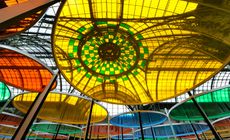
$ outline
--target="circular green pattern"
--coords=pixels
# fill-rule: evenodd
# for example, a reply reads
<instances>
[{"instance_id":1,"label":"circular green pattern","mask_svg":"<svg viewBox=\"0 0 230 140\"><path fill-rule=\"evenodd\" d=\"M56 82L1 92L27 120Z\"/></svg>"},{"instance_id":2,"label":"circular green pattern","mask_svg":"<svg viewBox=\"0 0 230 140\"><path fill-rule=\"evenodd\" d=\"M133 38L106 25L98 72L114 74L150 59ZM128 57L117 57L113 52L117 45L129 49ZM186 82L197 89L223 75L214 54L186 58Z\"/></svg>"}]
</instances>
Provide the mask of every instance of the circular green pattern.
<instances>
[{"instance_id":1,"label":"circular green pattern","mask_svg":"<svg viewBox=\"0 0 230 140\"><path fill-rule=\"evenodd\" d=\"M134 75L138 75L137 67L144 69L145 67L145 62L142 61L145 55L148 55L148 48L143 46L141 41L137 40L143 38L139 33L135 39L133 36L134 33L131 30L129 25L122 23L118 25L113 24L109 24L106 22L96 22L98 28L99 28L100 32L91 25L88 29L84 26L78 29L77 32L83 34L78 35L77 39L70 39L69 46L73 46L72 53L69 53L69 57L75 58L76 65L75 67L80 71L84 71L91 72L86 74L86 77L90 77L93 75L99 75L103 78L96 79L101 82L105 79L117 78L128 74L132 71ZM80 39L81 43L75 43ZM79 44L74 46L73 44ZM141 64L139 61L141 60Z\"/></svg>"}]
</instances>

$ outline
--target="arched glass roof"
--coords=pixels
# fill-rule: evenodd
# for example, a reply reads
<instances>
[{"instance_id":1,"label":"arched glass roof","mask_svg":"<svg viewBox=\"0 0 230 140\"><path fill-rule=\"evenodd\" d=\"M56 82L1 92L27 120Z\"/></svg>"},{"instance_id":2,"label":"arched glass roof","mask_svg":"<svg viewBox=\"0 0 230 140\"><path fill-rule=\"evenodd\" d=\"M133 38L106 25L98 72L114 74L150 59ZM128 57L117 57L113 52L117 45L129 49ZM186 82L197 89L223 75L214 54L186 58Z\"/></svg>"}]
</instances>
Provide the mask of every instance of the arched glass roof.
<instances>
[{"instance_id":1,"label":"arched glass roof","mask_svg":"<svg viewBox=\"0 0 230 140\"><path fill-rule=\"evenodd\" d=\"M194 15L201 9L198 3L179 0L171 1L158 1L154 2L140 1L119 1L115 0L110 2L104 1L78 1L70 0L63 3L59 9L59 13L56 17L52 40L54 57L58 67L63 75L69 83L81 92L94 99L117 104L146 104L160 101L175 97L202 84L213 76L229 62L229 57L230 51L228 42L223 42L215 36L203 34L200 30L193 30L186 26L188 21L198 28L200 19ZM112 9L109 7L117 7Z\"/></svg>"},{"instance_id":2,"label":"arched glass roof","mask_svg":"<svg viewBox=\"0 0 230 140\"><path fill-rule=\"evenodd\" d=\"M143 43L137 47L144 48L147 46L152 46L159 49L148 49L148 59L143 58L144 62L146 59L145 71L141 69L141 73L147 73L139 76L137 81L146 81L140 77L149 77L152 79L156 78L155 83L151 82L143 82L139 85L146 85L140 91L146 90L150 93L155 93L161 96L152 98L158 100L160 104L151 104L155 110L162 109L161 104L176 103L188 98L186 91L182 91L184 87L192 86L194 88L191 92L196 94L223 86L229 85L230 73L228 64L219 73L215 74L217 71L210 67L216 64L225 61L228 54L228 49L222 49L230 45L230 35L229 26L230 17L228 16L230 12L228 0L219 1L171 0L157 0L155 4L151 1L141 1L137 0L131 1L116 0L99 2L95 0L90 3L87 1L81 0L76 2L67 0L72 6L76 5L81 8L75 8L79 14L75 14L67 12L63 14L74 14L72 15L85 18L67 18L67 20L73 20L70 23L78 22L85 19L84 24L77 29L79 24L73 25L69 28L74 28L73 34L78 33L84 35L88 28L84 29L85 25L92 25L94 29L112 28L111 33L122 29L125 33L119 36L124 38L130 36L134 33L135 41ZM60 68L56 66L52 52L51 38L52 34L52 28L55 24L56 13L60 3L54 5L49 7L47 11L37 23L26 31L23 31L19 34L12 37L7 37L0 41L0 44L8 45L17 48L21 51L27 52L43 62L54 71ZM124 104L133 101L142 101L137 99L135 95L130 96L133 88L138 88L138 86L133 86L127 89L122 86L113 83L109 85L105 83L106 86L96 86L89 91L102 100L101 103L105 106L112 117L118 114L140 108L131 104L127 106L110 104L105 102ZM210 60L210 63L205 63L206 67L202 68L203 73L198 71L197 76L202 76L191 83L191 75L180 71L181 67L186 65L182 65L179 60L183 59L189 55L189 62L194 59L201 60ZM82 91L74 85L69 84L61 74L57 81L57 86L55 91L60 91L71 94L76 94L81 96L85 96ZM25 91L9 86L13 96ZM128 95L117 97L113 97L114 90L119 89L118 95L124 91ZM124 61L137 57L131 53L134 53L128 49L129 57ZM167 99L160 95L165 93L170 93L165 96L172 98L160 102L162 98ZM202 57L198 52L203 49L204 55L211 54L210 57ZM108 51L102 48L99 52L105 52L109 55L113 48ZM195 46L200 50L194 50L193 54L190 49ZM190 63L197 66L201 64L199 60L194 63ZM15 113L20 113L14 110L10 109L6 108L6 110ZM113 58L100 55L110 61ZM206 78L211 80L205 82L199 82ZM104 92L109 96L98 96ZM189 85L180 84L187 80ZM130 43L124 43L124 46L130 47ZM67 23L61 28L70 27ZM97 44L96 40L88 45ZM85 59L89 62L92 62L85 55ZM81 40L76 39L74 43L81 42ZM144 30L139 33L135 34L137 30ZM172 65L179 67L172 70ZM84 47L84 53L87 53L87 48ZM144 101L150 100L143 96ZM183 48L180 52L177 46ZM218 63L211 63L217 59ZM143 105L148 106L151 101ZM156 62L158 67L153 67ZM189 48L183 47L189 44ZM141 18L148 17L143 21ZM144 55L147 51L143 49ZM125 85L127 81L122 80ZM120 17L123 6L123 13ZM103 30L103 35L107 32ZM215 71L211 74L211 69ZM129 73L126 77L130 78ZM63 20L61 24L67 21ZM161 90L160 87L166 87ZM117 8L109 8L115 6ZM116 52L114 56L117 57ZM131 75L135 75L133 72ZM67 11L75 10L73 9Z\"/></svg>"}]
</instances>

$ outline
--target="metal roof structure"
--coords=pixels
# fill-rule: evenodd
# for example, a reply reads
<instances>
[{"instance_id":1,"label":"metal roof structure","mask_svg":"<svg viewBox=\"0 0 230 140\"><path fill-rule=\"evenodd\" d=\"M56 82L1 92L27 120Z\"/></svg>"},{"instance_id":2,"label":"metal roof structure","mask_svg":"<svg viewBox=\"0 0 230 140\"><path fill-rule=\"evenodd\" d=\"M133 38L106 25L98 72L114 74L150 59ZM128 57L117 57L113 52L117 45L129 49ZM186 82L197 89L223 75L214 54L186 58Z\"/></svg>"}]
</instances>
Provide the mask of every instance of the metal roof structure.
<instances>
[{"instance_id":1,"label":"metal roof structure","mask_svg":"<svg viewBox=\"0 0 230 140\"><path fill-rule=\"evenodd\" d=\"M101 104L106 108L109 114L108 119L122 113L132 111L143 109L148 109L165 113L165 108L169 109L174 105L190 97L186 92L190 92L195 95L230 85L230 0L215 1L199 0L138 0L69 0L63 1L51 0L49 3L45 0L41 0L42 4L36 3L32 4L27 0L0 0L0 46L7 46L11 51L18 52L20 56L23 54L41 64L53 74L59 70L62 72L59 74L52 92L59 92L91 100L92 99ZM8 85L12 97L19 95L21 93L34 91L26 85L30 85L37 90L43 88L47 85L51 76L44 76L46 79L44 83L37 81L38 84L33 80L21 82L20 86L16 86L2 79L6 74L0 74L0 80ZM19 76L12 74L8 74L9 78L15 75L16 79L10 81L18 83L24 78L30 79L33 74L28 74L33 70L29 70L30 66L28 65L26 69L19 72ZM2 56L11 54L0 49L0 71L10 72L5 65L7 57L3 60ZM13 108L11 102L5 110L12 113L23 115L23 113ZM13 7L20 7L15 10L21 10L25 4L31 4L31 7L25 8L25 13L13 12ZM14 64L19 62L24 66L28 64L23 60L19 60L17 55ZM8 22L8 26L4 20L7 16L12 17ZM10 57L7 64L12 64L13 57ZM45 73L34 70L34 72L41 75ZM3 12L10 8L12 12ZM16 69L20 68L10 65ZM43 120L38 118L38 122ZM212 121L217 118L212 118Z\"/></svg>"}]
</instances>

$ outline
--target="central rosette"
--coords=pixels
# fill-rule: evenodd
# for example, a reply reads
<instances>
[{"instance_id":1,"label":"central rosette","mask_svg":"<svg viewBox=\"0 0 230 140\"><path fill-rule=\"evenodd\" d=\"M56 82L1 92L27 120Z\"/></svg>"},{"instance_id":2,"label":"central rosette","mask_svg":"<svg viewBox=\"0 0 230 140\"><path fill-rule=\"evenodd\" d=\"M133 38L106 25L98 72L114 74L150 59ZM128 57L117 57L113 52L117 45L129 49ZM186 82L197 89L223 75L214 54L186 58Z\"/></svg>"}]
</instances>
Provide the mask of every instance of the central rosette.
<instances>
[{"instance_id":1,"label":"central rosette","mask_svg":"<svg viewBox=\"0 0 230 140\"><path fill-rule=\"evenodd\" d=\"M107 43L103 44L99 47L98 52L101 59L107 61L105 60L110 61L114 61L118 59L120 55L121 51L120 53L120 48L117 44L111 43Z\"/></svg>"},{"instance_id":2,"label":"central rosette","mask_svg":"<svg viewBox=\"0 0 230 140\"><path fill-rule=\"evenodd\" d=\"M96 29L94 26L87 28L82 26L80 30L84 32L84 36L82 35L78 36L79 41L78 46L74 46L73 49L77 51L77 62L83 66L85 70L89 71L93 75L101 75L106 79L110 79L112 75L112 77L117 78L121 76L126 75L136 68L137 68L141 56L144 56L145 51L140 52L140 50L148 49L142 46L142 43L134 38L133 33L127 29L126 24L122 24L125 28L120 28L116 25L111 24L107 24L105 29L104 23L98 24ZM74 43L76 42L72 42L72 44Z\"/></svg>"}]
</instances>

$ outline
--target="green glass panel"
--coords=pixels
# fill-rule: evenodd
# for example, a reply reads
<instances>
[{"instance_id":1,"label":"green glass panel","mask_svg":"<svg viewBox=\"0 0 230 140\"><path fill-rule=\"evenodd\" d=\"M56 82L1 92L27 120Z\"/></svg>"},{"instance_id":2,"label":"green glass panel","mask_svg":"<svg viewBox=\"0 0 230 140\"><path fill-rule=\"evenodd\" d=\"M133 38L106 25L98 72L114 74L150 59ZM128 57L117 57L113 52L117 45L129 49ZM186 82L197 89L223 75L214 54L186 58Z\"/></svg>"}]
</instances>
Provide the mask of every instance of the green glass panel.
<instances>
[{"instance_id":1,"label":"green glass panel","mask_svg":"<svg viewBox=\"0 0 230 140\"><path fill-rule=\"evenodd\" d=\"M44 123L39 123L41 124L36 124L32 125L31 129L35 131L45 132L50 133L56 134L57 130L59 126L59 124L55 124L49 123L51 124L46 123L48 124ZM61 125L59 130L59 134L68 134L66 135L80 133L81 131L81 129L77 127L69 125Z\"/></svg>"},{"instance_id":2,"label":"green glass panel","mask_svg":"<svg viewBox=\"0 0 230 140\"><path fill-rule=\"evenodd\" d=\"M69 42L69 45L72 46L74 45L75 40L71 38Z\"/></svg>"},{"instance_id":3,"label":"green glass panel","mask_svg":"<svg viewBox=\"0 0 230 140\"><path fill-rule=\"evenodd\" d=\"M226 88L218 89L213 91L207 92L209 93L204 93L195 97L196 100L202 108L207 115L209 119L214 119L229 116L230 114L230 87L224 87ZM193 103L191 99L190 99L176 107L170 112L170 117L174 119L175 120L182 120L186 121L191 120L203 120L203 118L196 107Z\"/></svg>"},{"instance_id":4,"label":"green glass panel","mask_svg":"<svg viewBox=\"0 0 230 140\"><path fill-rule=\"evenodd\" d=\"M96 25L107 24L107 22L105 21L98 21L97 20Z\"/></svg>"},{"instance_id":5,"label":"green glass panel","mask_svg":"<svg viewBox=\"0 0 230 140\"><path fill-rule=\"evenodd\" d=\"M84 27L82 27L78 29L78 32L82 32L81 33L87 29Z\"/></svg>"},{"instance_id":6,"label":"green glass panel","mask_svg":"<svg viewBox=\"0 0 230 140\"><path fill-rule=\"evenodd\" d=\"M123 28L129 29L130 27L130 26L124 23L121 23L120 26L125 27Z\"/></svg>"},{"instance_id":7,"label":"green glass panel","mask_svg":"<svg viewBox=\"0 0 230 140\"><path fill-rule=\"evenodd\" d=\"M74 46L73 48L73 52L77 52L78 50L78 46Z\"/></svg>"},{"instance_id":8,"label":"green glass panel","mask_svg":"<svg viewBox=\"0 0 230 140\"><path fill-rule=\"evenodd\" d=\"M8 89L7 85L1 82L0 83L0 102L3 101L4 101L10 98L11 94L9 89Z\"/></svg>"},{"instance_id":9,"label":"green glass panel","mask_svg":"<svg viewBox=\"0 0 230 140\"><path fill-rule=\"evenodd\" d=\"M75 58L74 57L73 53L69 53L69 57L71 58Z\"/></svg>"}]
</instances>

